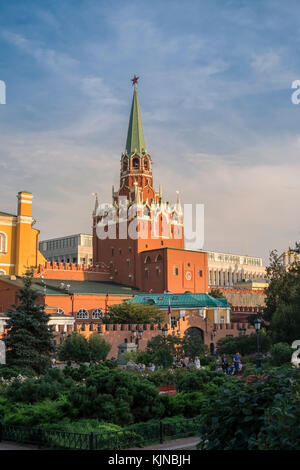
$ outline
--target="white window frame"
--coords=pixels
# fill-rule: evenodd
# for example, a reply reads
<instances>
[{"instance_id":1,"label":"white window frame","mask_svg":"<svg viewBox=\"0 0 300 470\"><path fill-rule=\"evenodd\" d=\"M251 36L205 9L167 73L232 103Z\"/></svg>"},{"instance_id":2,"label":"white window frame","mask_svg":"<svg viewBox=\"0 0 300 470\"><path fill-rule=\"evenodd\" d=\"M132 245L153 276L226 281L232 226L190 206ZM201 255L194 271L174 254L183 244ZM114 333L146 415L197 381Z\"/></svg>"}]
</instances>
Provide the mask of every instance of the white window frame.
<instances>
[{"instance_id":1,"label":"white window frame","mask_svg":"<svg viewBox=\"0 0 300 470\"><path fill-rule=\"evenodd\" d=\"M76 318L79 319L89 319L89 312L86 310L82 308L78 310L76 314Z\"/></svg>"},{"instance_id":2,"label":"white window frame","mask_svg":"<svg viewBox=\"0 0 300 470\"><path fill-rule=\"evenodd\" d=\"M7 253L7 234L5 232L1 231L0 232L0 253Z\"/></svg>"}]
</instances>

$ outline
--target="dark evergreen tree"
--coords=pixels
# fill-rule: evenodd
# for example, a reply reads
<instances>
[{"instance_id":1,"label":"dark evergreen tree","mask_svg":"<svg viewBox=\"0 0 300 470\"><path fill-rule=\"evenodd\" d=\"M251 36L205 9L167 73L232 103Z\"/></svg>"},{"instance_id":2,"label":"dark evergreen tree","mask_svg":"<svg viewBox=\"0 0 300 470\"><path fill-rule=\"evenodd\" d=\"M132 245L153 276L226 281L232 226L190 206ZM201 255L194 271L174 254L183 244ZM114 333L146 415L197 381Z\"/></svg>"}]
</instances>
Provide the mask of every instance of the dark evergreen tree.
<instances>
[{"instance_id":1,"label":"dark evergreen tree","mask_svg":"<svg viewBox=\"0 0 300 470\"><path fill-rule=\"evenodd\" d=\"M18 296L17 294L18 303L12 306L13 309L8 311L7 332L3 339L6 345L7 353L7 364L13 366L32 369L39 374L43 373L51 365L51 355L55 350L54 337L51 326L48 325L49 317L45 312L43 306L37 303L39 293L32 288L32 275L28 274L22 278L24 287L20 289Z\"/></svg>"}]
</instances>

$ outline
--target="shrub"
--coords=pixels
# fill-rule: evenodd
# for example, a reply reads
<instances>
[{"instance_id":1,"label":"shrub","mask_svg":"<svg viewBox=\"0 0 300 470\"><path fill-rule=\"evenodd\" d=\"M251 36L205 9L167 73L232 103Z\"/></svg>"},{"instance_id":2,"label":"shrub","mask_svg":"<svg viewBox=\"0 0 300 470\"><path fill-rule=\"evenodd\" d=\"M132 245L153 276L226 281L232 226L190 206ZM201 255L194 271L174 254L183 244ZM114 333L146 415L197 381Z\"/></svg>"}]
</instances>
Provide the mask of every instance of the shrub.
<instances>
[{"instance_id":1,"label":"shrub","mask_svg":"<svg viewBox=\"0 0 300 470\"><path fill-rule=\"evenodd\" d=\"M226 354L233 355L238 351L242 356L251 354L256 353L257 349L257 333L251 333L253 334L242 336L234 337L227 337L220 339L217 343L218 354ZM260 333L260 346L261 352L266 352L270 350L271 344L271 340L269 336L262 330Z\"/></svg>"},{"instance_id":2,"label":"shrub","mask_svg":"<svg viewBox=\"0 0 300 470\"><path fill-rule=\"evenodd\" d=\"M268 375L253 377L251 382L242 381L238 379L228 381L219 391L217 398L209 399L202 411L200 432L203 438L198 448L209 450L251 450L260 449L271 437L271 425L276 425L276 419L280 423L280 414L276 408L278 402L285 396L286 400L284 405L285 411L293 409L295 398L299 396L300 384L298 371L294 370L277 369L269 372ZM279 439L283 442L289 442L288 429L286 425L289 418L299 430L299 412L286 417L285 422L281 427L282 432L286 432ZM288 444L293 448L298 445L293 441ZM278 417L269 423L270 416ZM293 432L295 437L297 432Z\"/></svg>"},{"instance_id":3,"label":"shrub","mask_svg":"<svg viewBox=\"0 0 300 470\"><path fill-rule=\"evenodd\" d=\"M276 343L278 344L274 344L271 348L271 363L276 366L279 366L287 363L291 364L291 359L293 351L289 344L285 343Z\"/></svg>"},{"instance_id":4,"label":"shrub","mask_svg":"<svg viewBox=\"0 0 300 470\"><path fill-rule=\"evenodd\" d=\"M28 378L23 381L17 378L7 388L5 394L8 399L14 402L34 403L46 399L54 400L58 398L61 393L67 392L73 383L72 379L65 377L61 371L57 369L49 369L47 373L39 378Z\"/></svg>"}]
</instances>

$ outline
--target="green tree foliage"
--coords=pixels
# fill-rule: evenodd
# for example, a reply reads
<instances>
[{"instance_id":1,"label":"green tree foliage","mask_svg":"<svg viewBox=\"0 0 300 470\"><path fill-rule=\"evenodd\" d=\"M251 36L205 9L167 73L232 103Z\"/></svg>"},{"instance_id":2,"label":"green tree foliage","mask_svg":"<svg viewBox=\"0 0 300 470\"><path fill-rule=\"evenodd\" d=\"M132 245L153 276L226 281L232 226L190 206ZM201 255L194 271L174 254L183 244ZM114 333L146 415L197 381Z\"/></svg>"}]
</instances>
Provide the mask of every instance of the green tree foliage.
<instances>
[{"instance_id":1,"label":"green tree foliage","mask_svg":"<svg viewBox=\"0 0 300 470\"><path fill-rule=\"evenodd\" d=\"M299 261L294 262L287 270L283 263L282 256L278 254L277 250L273 250L270 255L270 265L266 268L267 276L270 280L269 286L266 290L266 295L265 306L263 315L263 319L270 323L277 309L282 305L289 305L295 302L300 306L300 265ZM300 245L296 243L296 252L300 253Z\"/></svg>"},{"instance_id":2,"label":"green tree foliage","mask_svg":"<svg viewBox=\"0 0 300 470\"><path fill-rule=\"evenodd\" d=\"M291 345L293 341L300 338L300 303L294 302L290 304L279 304L271 319L270 330L272 339L274 343L281 342L287 342Z\"/></svg>"},{"instance_id":3,"label":"green tree foliage","mask_svg":"<svg viewBox=\"0 0 300 470\"><path fill-rule=\"evenodd\" d=\"M66 338L60 346L58 350L58 354L59 360L64 361L73 361L79 363L81 363L89 361L90 355L88 342L84 336L78 332L74 332Z\"/></svg>"},{"instance_id":4,"label":"green tree foliage","mask_svg":"<svg viewBox=\"0 0 300 470\"><path fill-rule=\"evenodd\" d=\"M181 376L177 382L177 387L178 391L182 392L203 391L208 384L213 385L217 385L218 387L226 382L229 378L222 371L218 371L196 370L192 369L187 373Z\"/></svg>"},{"instance_id":5,"label":"green tree foliage","mask_svg":"<svg viewBox=\"0 0 300 470\"><path fill-rule=\"evenodd\" d=\"M138 421L144 421L154 417L158 417L162 415L163 409L156 387L143 378L118 369L108 370L103 370L99 369L96 373L87 378L84 384L73 386L70 391L69 398L72 407L77 410L78 417L83 418L94 418L101 419L119 424L128 424Z\"/></svg>"},{"instance_id":6,"label":"green tree foliage","mask_svg":"<svg viewBox=\"0 0 300 470\"><path fill-rule=\"evenodd\" d=\"M242 356L252 354L257 352L257 333L253 333L250 335L243 335L236 337L227 337L220 339L217 343L217 349L220 354L226 354L233 355L238 351ZM266 352L270 350L271 344L271 340L269 336L261 329L260 333L260 348L261 352Z\"/></svg>"},{"instance_id":7,"label":"green tree foliage","mask_svg":"<svg viewBox=\"0 0 300 470\"><path fill-rule=\"evenodd\" d=\"M23 281L24 287L20 289L18 296L18 304L13 306L13 310L9 310L7 323L8 333L2 338L5 342L7 351L7 365L22 368L30 368L39 374L47 370L51 363L51 355L55 350L54 336L51 327L48 325L49 317L45 312L43 306L38 304L37 301L39 294L31 288L32 283L31 274L23 277Z\"/></svg>"},{"instance_id":8,"label":"green tree foliage","mask_svg":"<svg viewBox=\"0 0 300 470\"><path fill-rule=\"evenodd\" d=\"M204 344L201 336L199 335L185 335L182 340L181 345L182 350L182 354L184 357L188 357L194 361L195 357L199 357L203 355L208 352L208 347Z\"/></svg>"},{"instance_id":9,"label":"green tree foliage","mask_svg":"<svg viewBox=\"0 0 300 470\"><path fill-rule=\"evenodd\" d=\"M93 362L103 361L106 359L107 355L111 348L111 345L97 334L92 334L89 338L88 344L90 361Z\"/></svg>"},{"instance_id":10,"label":"green tree foliage","mask_svg":"<svg viewBox=\"0 0 300 470\"><path fill-rule=\"evenodd\" d=\"M227 298L224 295L224 294L221 290L217 288L214 288L210 290L209 295L215 298Z\"/></svg>"},{"instance_id":11,"label":"green tree foliage","mask_svg":"<svg viewBox=\"0 0 300 470\"><path fill-rule=\"evenodd\" d=\"M199 448L207 450L245 450L268 449L300 449L299 416L299 404L300 378L297 370L279 370L269 371L267 376L256 377L252 382L241 381L237 379L226 382L219 390L218 396L207 400L206 406L202 410L200 431L202 438ZM288 427L293 424L293 428Z\"/></svg>"},{"instance_id":12,"label":"green tree foliage","mask_svg":"<svg viewBox=\"0 0 300 470\"><path fill-rule=\"evenodd\" d=\"M78 332L74 332L68 336L60 346L58 350L58 356L60 360L65 361L73 361L77 363L82 363L90 361L93 362L103 361L106 359L107 355L111 348L110 344L98 335L96 334L91 335L88 340L84 336Z\"/></svg>"},{"instance_id":13,"label":"green tree foliage","mask_svg":"<svg viewBox=\"0 0 300 470\"><path fill-rule=\"evenodd\" d=\"M165 338L160 335L154 337L148 341L146 351L150 354L152 358L152 362L157 365L164 365L169 368L173 363L173 358L178 355L182 354L181 346L182 342L180 338L170 335Z\"/></svg>"},{"instance_id":14,"label":"green tree foliage","mask_svg":"<svg viewBox=\"0 0 300 470\"><path fill-rule=\"evenodd\" d=\"M109 311L109 323L128 324L158 324L166 321L166 313L160 311L156 305L143 305L125 302L117 305L110 306Z\"/></svg>"},{"instance_id":15,"label":"green tree foliage","mask_svg":"<svg viewBox=\"0 0 300 470\"><path fill-rule=\"evenodd\" d=\"M271 346L271 363L276 366L280 366L284 364L290 364L293 351L290 345L286 343L278 343Z\"/></svg>"}]
</instances>

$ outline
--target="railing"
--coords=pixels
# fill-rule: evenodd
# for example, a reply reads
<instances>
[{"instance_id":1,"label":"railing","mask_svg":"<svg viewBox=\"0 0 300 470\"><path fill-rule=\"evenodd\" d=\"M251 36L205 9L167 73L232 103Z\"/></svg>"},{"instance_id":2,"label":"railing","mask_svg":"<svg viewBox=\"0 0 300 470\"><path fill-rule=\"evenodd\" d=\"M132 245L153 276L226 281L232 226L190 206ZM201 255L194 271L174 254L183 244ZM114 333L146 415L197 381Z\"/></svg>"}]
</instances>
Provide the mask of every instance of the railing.
<instances>
[{"instance_id":1,"label":"railing","mask_svg":"<svg viewBox=\"0 0 300 470\"><path fill-rule=\"evenodd\" d=\"M101 433L81 433L64 431L60 430L18 426L0 423L0 441L5 440L34 445L46 448L86 450L118 450L136 447L142 447L148 444L152 444L178 438L198 435L199 425L199 417L187 419L185 418L171 419L173 418L145 423L138 423L127 427L120 431L104 431Z\"/></svg>"}]
</instances>

